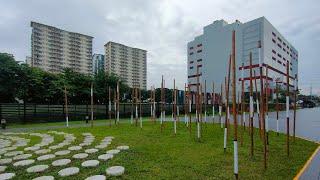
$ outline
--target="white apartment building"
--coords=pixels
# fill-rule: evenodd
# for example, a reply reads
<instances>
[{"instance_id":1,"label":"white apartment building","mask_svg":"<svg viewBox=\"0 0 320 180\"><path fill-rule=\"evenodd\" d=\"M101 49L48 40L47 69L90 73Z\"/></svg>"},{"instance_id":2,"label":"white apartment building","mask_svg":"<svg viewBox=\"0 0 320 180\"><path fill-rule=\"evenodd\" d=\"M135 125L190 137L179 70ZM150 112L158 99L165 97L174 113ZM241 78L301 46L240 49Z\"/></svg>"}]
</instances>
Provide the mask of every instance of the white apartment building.
<instances>
[{"instance_id":1,"label":"white apartment building","mask_svg":"<svg viewBox=\"0 0 320 180\"><path fill-rule=\"evenodd\" d=\"M94 74L96 74L100 71L104 71L105 69L105 60L104 55L100 54L94 54L92 58L93 67L92 69Z\"/></svg>"},{"instance_id":2,"label":"white apartment building","mask_svg":"<svg viewBox=\"0 0 320 180\"><path fill-rule=\"evenodd\" d=\"M73 32L69 32L52 26L50 26L35 22L31 22L32 31L31 40L31 67L38 67L46 71L57 73L62 72L64 68L69 68L77 72L88 74L92 74L92 41L93 37Z\"/></svg>"},{"instance_id":3,"label":"white apartment building","mask_svg":"<svg viewBox=\"0 0 320 180\"><path fill-rule=\"evenodd\" d=\"M115 74L119 76L129 87L138 87L142 89L146 89L147 87L146 83L147 77L147 66L146 62L147 58L147 51L137 48L130 47L125 45L113 42L108 42L105 46L105 66L106 72Z\"/></svg>"},{"instance_id":4,"label":"white apartment building","mask_svg":"<svg viewBox=\"0 0 320 180\"><path fill-rule=\"evenodd\" d=\"M263 67L263 79L266 79L266 68L268 65L268 79L271 89L275 88L276 81L284 86L287 80L283 77L287 74L286 66L288 61L290 65L289 75L290 79L289 87L293 87L295 82L295 77L298 73L298 52L277 30L265 17L261 17L245 23L237 21L230 24L223 20L216 21L204 27L202 35L195 37L193 41L190 41L187 45L188 60L187 64L188 72L188 84L192 85L192 90L196 91L197 77L199 75L199 82L203 84L205 79L209 85L207 85L207 92L212 92L212 81L216 86L216 92L220 90L221 83L224 83L225 77L227 76L229 56L230 56L232 47L232 31L235 30L236 36L236 73L238 82L236 90L240 90L242 72L242 62L244 65L244 75L245 89L247 92L250 84L249 79L250 75L249 66L249 53L252 52L252 60L253 68L256 73L257 84L260 84L260 80L259 62L261 62ZM260 53L258 46L259 40L261 43Z\"/></svg>"}]
</instances>

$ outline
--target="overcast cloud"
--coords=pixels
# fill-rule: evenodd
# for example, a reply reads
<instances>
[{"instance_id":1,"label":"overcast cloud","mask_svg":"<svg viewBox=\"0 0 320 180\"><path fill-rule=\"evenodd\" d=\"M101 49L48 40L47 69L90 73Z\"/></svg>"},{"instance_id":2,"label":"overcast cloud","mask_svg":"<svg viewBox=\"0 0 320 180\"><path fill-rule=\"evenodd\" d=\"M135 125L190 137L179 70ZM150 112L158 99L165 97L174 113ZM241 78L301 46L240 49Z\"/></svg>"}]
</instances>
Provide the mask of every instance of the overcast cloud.
<instances>
[{"instance_id":1,"label":"overcast cloud","mask_svg":"<svg viewBox=\"0 0 320 180\"><path fill-rule=\"evenodd\" d=\"M154 84L159 87L162 73L165 77L167 86L173 87L173 77L175 77L179 88L183 89L187 74L186 53L186 45L193 37L202 33L203 26L207 25L218 19L224 19L230 23L237 19L244 22L264 16L294 45L299 52L299 74L300 80L299 84L304 93L309 93L309 87L312 82L314 93L320 94L320 71L315 67L320 67L320 62L315 53L319 53L320 31L319 0L285 0L281 1L275 0L241 0L221 1L203 0L199 1L191 0L113 0L0 0L0 52L13 53L17 60L24 61L26 56L30 56L30 40L31 32L30 21L36 21L70 31L77 32L93 36L93 53L104 53L103 47L109 40L148 50L148 67L147 79L148 87Z\"/></svg>"}]
</instances>

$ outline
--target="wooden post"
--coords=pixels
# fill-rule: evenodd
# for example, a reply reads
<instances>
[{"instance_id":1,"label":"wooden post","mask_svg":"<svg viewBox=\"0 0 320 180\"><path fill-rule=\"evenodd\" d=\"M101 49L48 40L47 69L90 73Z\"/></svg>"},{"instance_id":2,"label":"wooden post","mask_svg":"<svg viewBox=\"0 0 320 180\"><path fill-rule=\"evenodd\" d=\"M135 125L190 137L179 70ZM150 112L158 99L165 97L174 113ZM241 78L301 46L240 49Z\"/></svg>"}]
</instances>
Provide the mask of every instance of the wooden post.
<instances>
[{"instance_id":1,"label":"wooden post","mask_svg":"<svg viewBox=\"0 0 320 180\"><path fill-rule=\"evenodd\" d=\"M259 60L260 78L260 101L261 105L260 110L260 117L262 125L263 145L264 143L264 167L266 170L267 166L267 159L266 155L267 151L266 142L265 122L264 107L265 106L264 99L264 93L263 76L263 68L262 64L260 60L260 55L261 43L259 40L258 44L259 56Z\"/></svg>"},{"instance_id":2,"label":"wooden post","mask_svg":"<svg viewBox=\"0 0 320 180\"><path fill-rule=\"evenodd\" d=\"M111 120L112 122L111 117L112 108L111 99L111 89L109 85L108 90L108 102L109 100L108 109L109 123L110 128L111 126Z\"/></svg>"},{"instance_id":3,"label":"wooden post","mask_svg":"<svg viewBox=\"0 0 320 180\"><path fill-rule=\"evenodd\" d=\"M207 121L207 109L206 111L207 107L207 96L206 85L206 81L205 79L204 86L204 117L205 115L204 120L205 124Z\"/></svg>"},{"instance_id":4,"label":"wooden post","mask_svg":"<svg viewBox=\"0 0 320 180\"><path fill-rule=\"evenodd\" d=\"M66 126L69 127L68 111L68 107L67 92L66 87L64 87L65 102L65 114L66 122Z\"/></svg>"},{"instance_id":5,"label":"wooden post","mask_svg":"<svg viewBox=\"0 0 320 180\"><path fill-rule=\"evenodd\" d=\"M119 116L120 102L119 98L120 94L119 89L119 81L117 81L117 123L116 123L118 126L119 122Z\"/></svg>"},{"instance_id":6,"label":"wooden post","mask_svg":"<svg viewBox=\"0 0 320 180\"><path fill-rule=\"evenodd\" d=\"M231 79L230 77L231 73L232 59L232 55L230 55L229 60L228 76L226 87L226 112L227 110L226 114L230 113L229 104L230 88L230 83ZM230 114L226 116L227 122L227 128L229 128L230 120ZM227 138L228 140L228 135Z\"/></svg>"},{"instance_id":7,"label":"wooden post","mask_svg":"<svg viewBox=\"0 0 320 180\"><path fill-rule=\"evenodd\" d=\"M254 132L253 121L254 120L253 117L254 108L253 101L253 89L252 72L252 53L251 51L249 55L250 67L250 123L249 121L250 125L249 127L250 129L250 138L251 142L250 151L251 158L253 158L254 152L254 143L253 136Z\"/></svg>"},{"instance_id":8,"label":"wooden post","mask_svg":"<svg viewBox=\"0 0 320 180\"><path fill-rule=\"evenodd\" d=\"M212 82L212 102L211 100L212 106L212 123L214 126L215 112L215 90L214 92L215 89L214 82Z\"/></svg>"},{"instance_id":9,"label":"wooden post","mask_svg":"<svg viewBox=\"0 0 320 180\"><path fill-rule=\"evenodd\" d=\"M268 111L269 94L269 86L268 71L269 68L267 64L266 67L266 83L265 87L266 85L265 90L266 88L265 93L266 98L265 107L265 121L266 137L266 142L268 146L269 144L269 126Z\"/></svg>"},{"instance_id":10,"label":"wooden post","mask_svg":"<svg viewBox=\"0 0 320 180\"><path fill-rule=\"evenodd\" d=\"M197 66L197 88L196 103L196 109L197 125L197 137L199 141L201 136L200 131L200 117L199 113L200 115L199 109L200 109L199 105L200 105L199 103L200 99L199 95L200 91L199 86L200 86L199 77L200 76L199 71L199 66Z\"/></svg>"},{"instance_id":11,"label":"wooden post","mask_svg":"<svg viewBox=\"0 0 320 180\"><path fill-rule=\"evenodd\" d=\"M189 130L191 136L192 128L191 130L192 126L192 119L191 115L192 111L192 95L190 87L190 84L188 84L188 96L189 102L188 100L189 104L189 113L188 111L189 117Z\"/></svg>"},{"instance_id":12,"label":"wooden post","mask_svg":"<svg viewBox=\"0 0 320 180\"><path fill-rule=\"evenodd\" d=\"M241 79L241 96L238 97L241 97L241 102L239 102L241 105L241 127L242 125L245 129L245 123L244 125L245 120L244 107L244 96L245 98L244 93L244 63L242 63ZM244 129L240 128L242 129L241 132L240 141L242 147L243 144L243 135Z\"/></svg>"},{"instance_id":13,"label":"wooden post","mask_svg":"<svg viewBox=\"0 0 320 180\"><path fill-rule=\"evenodd\" d=\"M287 143L286 141L287 147L287 155L289 158L289 150L290 152L289 147L290 149L289 144L289 131L290 127L289 120L289 82L290 84L289 79L289 61L287 61L287 72L286 76L287 80L287 84L286 99L286 116L287 132Z\"/></svg>"},{"instance_id":14,"label":"wooden post","mask_svg":"<svg viewBox=\"0 0 320 180\"><path fill-rule=\"evenodd\" d=\"M91 83L91 127L93 127L93 83Z\"/></svg>"},{"instance_id":15,"label":"wooden post","mask_svg":"<svg viewBox=\"0 0 320 180\"><path fill-rule=\"evenodd\" d=\"M258 87L257 85L257 81L256 72L257 71L253 70L254 75L255 87L256 103L257 114L258 118L259 131L260 139L262 136L261 127L260 112L259 101L257 87Z\"/></svg>"},{"instance_id":16,"label":"wooden post","mask_svg":"<svg viewBox=\"0 0 320 180\"><path fill-rule=\"evenodd\" d=\"M132 87L131 100L132 101L131 104L131 115L130 120L131 126L133 123L133 115L134 117L133 112L135 111L133 111L134 97L134 87Z\"/></svg>"},{"instance_id":17,"label":"wooden post","mask_svg":"<svg viewBox=\"0 0 320 180\"><path fill-rule=\"evenodd\" d=\"M278 84L276 81L276 128L277 136L279 136L279 99L278 101L279 96L278 98L279 90Z\"/></svg>"},{"instance_id":18,"label":"wooden post","mask_svg":"<svg viewBox=\"0 0 320 180\"><path fill-rule=\"evenodd\" d=\"M177 120L177 114L176 110L177 110L176 98L177 100L176 95L176 90L175 83L175 79L174 79L173 94L173 112L174 128L174 135L176 135L177 131L177 122L176 124Z\"/></svg>"},{"instance_id":19,"label":"wooden post","mask_svg":"<svg viewBox=\"0 0 320 180\"><path fill-rule=\"evenodd\" d=\"M140 113L139 111L140 115L140 126L141 130L143 125L141 124L143 124L142 119L143 121L142 116L142 98L140 86L138 90L139 92L139 109Z\"/></svg>"},{"instance_id":20,"label":"wooden post","mask_svg":"<svg viewBox=\"0 0 320 180\"><path fill-rule=\"evenodd\" d=\"M298 87L298 83L297 74L295 74L294 89L294 115L293 120L294 118L293 125L293 136L295 142L295 138L296 122L296 103L297 99Z\"/></svg>"},{"instance_id":21,"label":"wooden post","mask_svg":"<svg viewBox=\"0 0 320 180\"><path fill-rule=\"evenodd\" d=\"M164 99L164 94L163 89L164 87L163 76L162 74L161 85L161 110L160 125L160 129L162 133L163 127L163 121L165 117L164 116L164 102L165 104Z\"/></svg>"},{"instance_id":22,"label":"wooden post","mask_svg":"<svg viewBox=\"0 0 320 180\"><path fill-rule=\"evenodd\" d=\"M238 179L238 148L237 141L238 137L237 133L237 127L238 125L237 120L236 101L236 70L235 47L235 30L233 30L232 35L232 68L233 76L232 80L233 87L232 85L233 105L233 111L234 129L234 170L235 178Z\"/></svg>"},{"instance_id":23,"label":"wooden post","mask_svg":"<svg viewBox=\"0 0 320 180\"><path fill-rule=\"evenodd\" d=\"M188 112L187 108L188 110L187 97L187 87L185 82L184 87L184 100L183 98L184 106L184 121L186 126L188 126L187 115L187 110Z\"/></svg>"},{"instance_id":24,"label":"wooden post","mask_svg":"<svg viewBox=\"0 0 320 180\"><path fill-rule=\"evenodd\" d=\"M222 117L222 113L223 101L222 103L223 99L223 83L221 83L221 88L220 93L221 91L219 98L219 123L221 124L221 128L223 128ZM225 121L225 129L226 127L226 119Z\"/></svg>"}]
</instances>

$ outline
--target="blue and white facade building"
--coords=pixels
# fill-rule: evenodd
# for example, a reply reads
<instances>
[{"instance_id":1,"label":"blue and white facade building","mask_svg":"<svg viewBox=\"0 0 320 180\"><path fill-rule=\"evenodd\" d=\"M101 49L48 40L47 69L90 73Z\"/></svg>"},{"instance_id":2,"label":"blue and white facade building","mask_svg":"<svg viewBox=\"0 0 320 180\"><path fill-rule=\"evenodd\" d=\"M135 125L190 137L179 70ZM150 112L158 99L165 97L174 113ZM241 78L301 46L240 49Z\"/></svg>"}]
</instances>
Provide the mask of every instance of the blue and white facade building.
<instances>
[{"instance_id":1,"label":"blue and white facade building","mask_svg":"<svg viewBox=\"0 0 320 180\"><path fill-rule=\"evenodd\" d=\"M193 91L196 91L197 78L199 75L199 81L202 85L206 79L207 85L207 92L211 92L212 88L212 81L216 86L216 92L220 92L220 87L227 75L229 57L231 53L232 45L232 31L235 30L236 36L236 54L235 52L236 61L237 91L240 89L242 74L244 79L245 89L247 92L250 84L249 79L250 75L249 66L249 53L252 52L252 59L253 69L256 74L257 83L260 84L260 78L259 63L263 68L263 79L268 79L269 84L271 89L275 88L276 82L286 86L286 77L287 71L286 66L289 61L289 84L292 89L298 79L298 65L298 52L265 17L261 17L245 23L242 23L238 20L230 24L223 20L217 20L203 28L203 34L197 36L187 44L187 53L188 83ZM268 67L268 77L266 77L266 67ZM261 49L258 48L259 40L261 43ZM244 63L244 68L241 67Z\"/></svg>"},{"instance_id":2,"label":"blue and white facade building","mask_svg":"<svg viewBox=\"0 0 320 180\"><path fill-rule=\"evenodd\" d=\"M92 58L93 70L93 74L97 74L100 71L104 71L105 67L105 62L104 55L100 54L94 54Z\"/></svg>"}]
</instances>

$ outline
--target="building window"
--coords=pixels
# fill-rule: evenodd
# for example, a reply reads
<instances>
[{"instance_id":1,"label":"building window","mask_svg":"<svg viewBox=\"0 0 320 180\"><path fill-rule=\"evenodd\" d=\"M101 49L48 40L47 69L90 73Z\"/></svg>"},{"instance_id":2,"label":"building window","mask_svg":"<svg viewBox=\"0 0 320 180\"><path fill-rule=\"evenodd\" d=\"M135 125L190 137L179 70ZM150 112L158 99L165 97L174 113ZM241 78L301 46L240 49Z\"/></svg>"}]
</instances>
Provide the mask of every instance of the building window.
<instances>
[{"instance_id":1,"label":"building window","mask_svg":"<svg viewBox=\"0 0 320 180\"><path fill-rule=\"evenodd\" d=\"M202 45L203 44L198 44L197 47L201 47Z\"/></svg>"},{"instance_id":2,"label":"building window","mask_svg":"<svg viewBox=\"0 0 320 180\"><path fill-rule=\"evenodd\" d=\"M190 61L190 64L193 64L194 62L195 61Z\"/></svg>"},{"instance_id":3,"label":"building window","mask_svg":"<svg viewBox=\"0 0 320 180\"><path fill-rule=\"evenodd\" d=\"M276 51L272 49L272 53L276 54Z\"/></svg>"},{"instance_id":4,"label":"building window","mask_svg":"<svg viewBox=\"0 0 320 180\"><path fill-rule=\"evenodd\" d=\"M193 66L190 66L189 69L193 69Z\"/></svg>"},{"instance_id":5,"label":"building window","mask_svg":"<svg viewBox=\"0 0 320 180\"><path fill-rule=\"evenodd\" d=\"M282 64L281 61L277 60L278 63L281 64Z\"/></svg>"},{"instance_id":6,"label":"building window","mask_svg":"<svg viewBox=\"0 0 320 180\"><path fill-rule=\"evenodd\" d=\"M272 59L275 60L276 60L276 58L272 56Z\"/></svg>"},{"instance_id":7,"label":"building window","mask_svg":"<svg viewBox=\"0 0 320 180\"><path fill-rule=\"evenodd\" d=\"M202 60L203 59L198 59L197 62L201 62Z\"/></svg>"},{"instance_id":8,"label":"building window","mask_svg":"<svg viewBox=\"0 0 320 180\"><path fill-rule=\"evenodd\" d=\"M273 31L272 34L272 35L276 37L276 35Z\"/></svg>"},{"instance_id":9,"label":"building window","mask_svg":"<svg viewBox=\"0 0 320 180\"><path fill-rule=\"evenodd\" d=\"M286 49L284 48L283 47L283 51L286 52Z\"/></svg>"},{"instance_id":10,"label":"building window","mask_svg":"<svg viewBox=\"0 0 320 180\"><path fill-rule=\"evenodd\" d=\"M279 48L283 48L282 47L279 43L277 44Z\"/></svg>"},{"instance_id":11,"label":"building window","mask_svg":"<svg viewBox=\"0 0 320 180\"><path fill-rule=\"evenodd\" d=\"M277 42L272 38L272 42L275 43Z\"/></svg>"},{"instance_id":12,"label":"building window","mask_svg":"<svg viewBox=\"0 0 320 180\"><path fill-rule=\"evenodd\" d=\"M277 53L278 57L282 58L281 54L278 53L278 55Z\"/></svg>"},{"instance_id":13,"label":"building window","mask_svg":"<svg viewBox=\"0 0 320 180\"><path fill-rule=\"evenodd\" d=\"M203 52L202 51L202 50L198 50L197 53Z\"/></svg>"},{"instance_id":14,"label":"building window","mask_svg":"<svg viewBox=\"0 0 320 180\"><path fill-rule=\"evenodd\" d=\"M189 55L193 55L193 52L190 52Z\"/></svg>"},{"instance_id":15,"label":"building window","mask_svg":"<svg viewBox=\"0 0 320 180\"><path fill-rule=\"evenodd\" d=\"M188 48L191 50L194 48L192 47Z\"/></svg>"},{"instance_id":16,"label":"building window","mask_svg":"<svg viewBox=\"0 0 320 180\"><path fill-rule=\"evenodd\" d=\"M283 56L283 60L286 61L286 60Z\"/></svg>"},{"instance_id":17,"label":"building window","mask_svg":"<svg viewBox=\"0 0 320 180\"><path fill-rule=\"evenodd\" d=\"M278 37L277 39L281 42L283 41Z\"/></svg>"}]
</instances>

